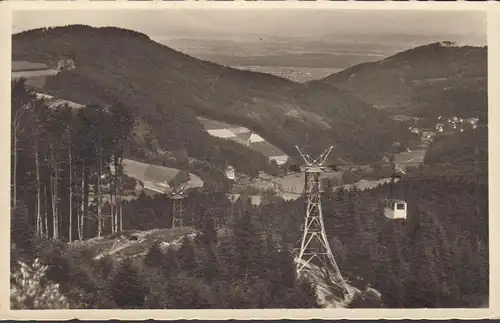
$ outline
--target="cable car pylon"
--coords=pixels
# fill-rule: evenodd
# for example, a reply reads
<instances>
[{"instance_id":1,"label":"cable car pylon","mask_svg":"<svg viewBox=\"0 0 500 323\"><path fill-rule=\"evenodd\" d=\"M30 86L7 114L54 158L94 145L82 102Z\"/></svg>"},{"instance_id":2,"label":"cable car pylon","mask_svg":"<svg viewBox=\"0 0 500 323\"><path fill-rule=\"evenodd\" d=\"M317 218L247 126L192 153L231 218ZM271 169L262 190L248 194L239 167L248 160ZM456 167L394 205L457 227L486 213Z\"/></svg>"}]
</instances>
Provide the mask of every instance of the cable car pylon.
<instances>
[{"instance_id":1,"label":"cable car pylon","mask_svg":"<svg viewBox=\"0 0 500 323\"><path fill-rule=\"evenodd\" d=\"M305 173L305 183L303 192L306 202L306 209L300 244L295 261L297 274L299 276L307 272L312 273L313 266L317 266L325 277L324 282L329 287L341 292L344 297L353 295L348 287L339 269L332 252L330 246L326 233L324 225L321 202L320 174L326 171L332 171L334 168L324 165L333 147L332 145L316 159L312 158L297 146L296 147L306 164L299 169Z\"/></svg>"},{"instance_id":2,"label":"cable car pylon","mask_svg":"<svg viewBox=\"0 0 500 323\"><path fill-rule=\"evenodd\" d=\"M187 197L184 191L190 182L189 180L181 186L176 188L172 187L166 183L167 193L167 197L172 200L172 228L177 227L183 227L183 218L184 213L183 204L183 200Z\"/></svg>"}]
</instances>

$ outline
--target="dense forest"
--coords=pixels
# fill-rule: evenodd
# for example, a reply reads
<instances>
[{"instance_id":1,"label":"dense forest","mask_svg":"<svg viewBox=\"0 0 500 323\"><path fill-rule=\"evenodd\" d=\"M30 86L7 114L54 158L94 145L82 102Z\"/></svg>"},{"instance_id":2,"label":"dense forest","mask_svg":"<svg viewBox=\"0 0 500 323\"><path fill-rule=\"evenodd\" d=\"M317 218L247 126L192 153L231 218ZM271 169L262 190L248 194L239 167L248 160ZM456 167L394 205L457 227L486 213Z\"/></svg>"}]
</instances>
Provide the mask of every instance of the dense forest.
<instances>
[{"instance_id":1,"label":"dense forest","mask_svg":"<svg viewBox=\"0 0 500 323\"><path fill-rule=\"evenodd\" d=\"M299 238L303 216L304 200L289 202L275 199L256 208L244 199L231 206L223 194L200 194L192 195L186 203L186 216L191 218L190 224L201 233L192 240L185 240L177 251L162 251L156 244L151 247L146 256L117 262L111 258L92 259L95 254L91 247L86 251L76 251L64 244L49 242L38 243L32 254L49 266L46 279L61 285L61 293L67 296L74 306L85 306L89 308L218 308L317 307L314 289L305 281L297 280L290 251ZM488 258L488 200L486 183L467 182L459 176L432 177L424 168L396 185L394 194L407 200L409 207L407 220L400 222L383 218L380 201L388 194L388 186L382 186L367 192L350 189L324 193L323 199L326 228L333 251L343 274L349 282L361 290L369 284L382 294L382 306L392 308L478 307L487 306L489 281ZM149 229L155 227L168 227L169 221L165 198L141 198L124 204L124 231L132 228ZM221 217L222 229L216 230L214 216ZM134 295L138 298L127 298L122 295Z\"/></svg>"},{"instance_id":2,"label":"dense forest","mask_svg":"<svg viewBox=\"0 0 500 323\"><path fill-rule=\"evenodd\" d=\"M213 139L205 132L195 117L199 115L248 127L291 156L296 155L295 144L299 144L316 155L332 144L338 148L334 153L353 161L371 161L378 159L396 139L403 142L410 137L406 125L395 122L356 97L331 87L308 86L270 75L234 69L199 60L152 41L144 34L116 28L93 28L88 26L75 25L63 27L31 30L13 36L13 59L46 63L49 67L56 66L61 59L72 58L76 68L49 78L43 91L85 105L91 103L112 103L118 98L129 106L138 122L150 128L152 137L157 139L162 149L169 151L184 149L188 156L220 166L225 166L227 162L248 172L242 164L241 156L253 158L253 165L261 169L268 167L265 160L254 158L245 147L227 147L226 143ZM225 149L229 153L221 161L216 151ZM144 133L137 133L137 137L142 137ZM135 149L134 154L142 154Z\"/></svg>"},{"instance_id":3,"label":"dense forest","mask_svg":"<svg viewBox=\"0 0 500 323\"><path fill-rule=\"evenodd\" d=\"M317 307L315 292L310 283L295 277L293 258L287 250L278 250L276 238L262 228L247 204L232 210L224 193L216 200L201 192L191 194L198 203L193 207L187 207L187 212L197 216L186 222L200 232L195 241L185 239L178 251L169 251L164 257L155 243L139 269L130 261L119 262L107 258L95 260L91 250L83 251L71 247L75 241L91 241L106 236L119 236L131 229L145 229L169 227L162 212L168 207L165 196L153 200L141 195L137 201L127 202L126 190L130 190L130 179L123 174L123 148L132 129L134 119L129 110L119 102L109 106L90 105L75 111L64 105L49 108L43 100L37 100L33 92L25 86L25 79L12 82L12 114L11 251L12 275L11 304L13 308L142 308L162 308ZM225 240L217 241L216 218L233 232ZM271 262L263 272L257 259L262 259L262 250L270 254L264 258ZM211 202L223 208L224 212L210 208Z\"/></svg>"},{"instance_id":4,"label":"dense forest","mask_svg":"<svg viewBox=\"0 0 500 323\"><path fill-rule=\"evenodd\" d=\"M12 184L12 205L14 209L25 206L29 214L36 214L35 218L29 218L29 224L36 227L36 236L70 241L96 235L100 236L108 231L116 232L121 225L121 205L127 180L123 173L123 148L134 123L130 111L119 102L106 107L90 105L76 111L66 105L54 108L47 106L43 100L37 100L33 92L25 86L25 80L12 81L12 118L11 123L12 139L11 144ZM102 206L105 201L109 201L114 206L107 215L101 214Z\"/></svg>"},{"instance_id":5,"label":"dense forest","mask_svg":"<svg viewBox=\"0 0 500 323\"><path fill-rule=\"evenodd\" d=\"M198 199L198 216L193 225L199 231L194 239L185 238L178 249L162 250L159 243L154 243L144 257L115 260L112 256L96 259L92 248L79 250L60 242L38 241L30 247L31 257L39 259L40 263L48 266L42 284L59 283L59 292L65 302L45 305L46 309L61 306L72 308L137 308L161 309L170 308L185 309L208 308L307 308L318 307L315 290L309 282L296 277L293 258L289 251L279 247L279 238L272 235L260 225L260 220L250 206L243 204L223 211L232 219L224 226L230 232L222 235L216 231L210 215L221 210L221 204L215 204L213 208L207 206L205 196ZM11 294L12 304L21 308L27 306L26 302L18 301L21 291L16 290ZM150 201L146 199L131 203L147 205L146 210L152 209ZM157 203L156 211L165 209ZM142 221L134 212L135 221ZM13 271L20 266L13 263Z\"/></svg>"},{"instance_id":6,"label":"dense forest","mask_svg":"<svg viewBox=\"0 0 500 323\"><path fill-rule=\"evenodd\" d=\"M96 259L95 238L100 236L121 237L131 231L168 228L171 221L170 205L165 196L148 197L144 195L128 202L124 197L124 177L120 166L122 142L131 131L131 114L117 102L115 106L91 106L72 112L65 107L50 110L40 101L32 100L32 93L20 82L13 82L13 96L12 145L13 168L11 230L13 243L11 250L12 272L11 304L13 308L289 308L318 307L316 292L309 281L296 278L291 250L299 239L305 200L287 202L270 195L258 208L243 197L235 204L230 203L224 193L192 192L185 202L185 221L197 233L194 237L184 238L178 248L161 248L161 241L154 242L145 255L119 259L110 255ZM487 131L479 129L472 135L457 134L442 138L431 145L425 165L408 173L394 188L394 195L409 202L408 218L404 222L388 220L382 216L381 200L389 194L387 184L363 193L354 187L333 192L327 189L323 196L325 223L332 249L344 276L361 291L370 285L382 293L382 305L367 304L357 299L350 307L476 307L488 304L488 193L487 170ZM98 209L105 197L114 202L110 212L105 214ZM445 165L453 157L455 167L447 172L436 172L438 165ZM76 248L69 240L87 240L88 248ZM483 167L469 168L474 161Z\"/></svg>"}]
</instances>

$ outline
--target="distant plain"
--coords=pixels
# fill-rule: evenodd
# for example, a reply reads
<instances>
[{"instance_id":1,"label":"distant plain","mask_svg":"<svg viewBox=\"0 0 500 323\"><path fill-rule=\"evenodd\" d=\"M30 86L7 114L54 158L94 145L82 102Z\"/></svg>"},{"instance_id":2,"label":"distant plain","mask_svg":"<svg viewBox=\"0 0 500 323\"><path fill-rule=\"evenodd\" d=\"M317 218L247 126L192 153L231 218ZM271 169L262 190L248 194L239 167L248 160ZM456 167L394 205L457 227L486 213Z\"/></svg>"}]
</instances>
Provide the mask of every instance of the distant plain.
<instances>
[{"instance_id":1,"label":"distant plain","mask_svg":"<svg viewBox=\"0 0 500 323\"><path fill-rule=\"evenodd\" d=\"M264 37L255 36L251 37L247 35L242 39L226 38L209 38L193 36L173 37L162 36L158 37L152 37L153 40L196 58L227 66L275 75L301 83L320 79L352 66L363 63L378 61L397 53L420 45L447 40L461 42L456 36L425 36L397 34L378 36L352 35L346 34L342 36L323 37L319 39L310 38Z\"/></svg>"}]
</instances>

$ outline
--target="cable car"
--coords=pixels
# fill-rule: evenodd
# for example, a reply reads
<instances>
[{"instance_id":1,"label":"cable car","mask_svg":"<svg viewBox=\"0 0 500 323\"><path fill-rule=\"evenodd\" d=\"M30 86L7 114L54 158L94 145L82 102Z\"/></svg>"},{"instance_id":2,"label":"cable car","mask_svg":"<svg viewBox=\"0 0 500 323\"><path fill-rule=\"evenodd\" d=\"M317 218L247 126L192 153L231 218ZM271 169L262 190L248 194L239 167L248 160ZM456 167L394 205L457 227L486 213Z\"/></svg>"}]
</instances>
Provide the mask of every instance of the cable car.
<instances>
[{"instance_id":1,"label":"cable car","mask_svg":"<svg viewBox=\"0 0 500 323\"><path fill-rule=\"evenodd\" d=\"M228 166L227 170L226 171L226 177L229 179L234 180L236 177L235 171L233 167L232 166Z\"/></svg>"},{"instance_id":2,"label":"cable car","mask_svg":"<svg viewBox=\"0 0 500 323\"><path fill-rule=\"evenodd\" d=\"M393 199L387 198L389 199L385 199L384 208L384 216L390 219L406 219L407 213L407 204L404 200L398 199Z\"/></svg>"},{"instance_id":3,"label":"cable car","mask_svg":"<svg viewBox=\"0 0 500 323\"><path fill-rule=\"evenodd\" d=\"M407 213L407 205L405 201L400 199L393 198L393 186L396 180L401 178L405 173L405 171L399 168L394 162L394 155L392 155L392 164L394 168L394 172L393 172L389 186L390 191L389 196L385 199L384 204L384 216L390 219L406 219Z\"/></svg>"}]
</instances>

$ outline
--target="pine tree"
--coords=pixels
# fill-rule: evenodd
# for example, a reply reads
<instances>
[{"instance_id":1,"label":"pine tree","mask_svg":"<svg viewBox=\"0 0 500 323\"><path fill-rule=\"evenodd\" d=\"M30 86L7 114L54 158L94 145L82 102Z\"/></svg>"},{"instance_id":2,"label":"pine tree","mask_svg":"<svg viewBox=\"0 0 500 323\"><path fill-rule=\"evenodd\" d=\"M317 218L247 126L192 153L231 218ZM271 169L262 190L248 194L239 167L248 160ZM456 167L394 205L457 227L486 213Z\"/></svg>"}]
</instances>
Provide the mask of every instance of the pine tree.
<instances>
[{"instance_id":1,"label":"pine tree","mask_svg":"<svg viewBox=\"0 0 500 323\"><path fill-rule=\"evenodd\" d=\"M163 259L161 265L161 271L163 275L167 281L171 279L178 273L179 269L179 265L176 251L170 248L168 248L163 256Z\"/></svg>"},{"instance_id":2,"label":"pine tree","mask_svg":"<svg viewBox=\"0 0 500 323\"><path fill-rule=\"evenodd\" d=\"M109 282L108 289L118 307L122 309L126 309L141 308L144 303L145 297L147 293L146 289L136 270L130 261L126 261L120 265Z\"/></svg>"},{"instance_id":3,"label":"pine tree","mask_svg":"<svg viewBox=\"0 0 500 323\"><path fill-rule=\"evenodd\" d=\"M263 253L264 247L262 239L255 226L251 218L250 212L246 209L236 221L234 227L232 243L233 251L232 258L236 267L235 278L240 279L245 282L247 282L253 278L263 274L262 270L265 257Z\"/></svg>"},{"instance_id":4,"label":"pine tree","mask_svg":"<svg viewBox=\"0 0 500 323\"><path fill-rule=\"evenodd\" d=\"M148 266L153 267L157 267L161 265L163 260L163 255L159 242L155 241L148 251L144 259L144 263Z\"/></svg>"},{"instance_id":5,"label":"pine tree","mask_svg":"<svg viewBox=\"0 0 500 323\"><path fill-rule=\"evenodd\" d=\"M212 307L209 300L210 296L210 293L203 281L198 278L196 278L186 275L178 275L174 281L169 284L168 298L169 308L180 309L204 309Z\"/></svg>"},{"instance_id":6,"label":"pine tree","mask_svg":"<svg viewBox=\"0 0 500 323\"><path fill-rule=\"evenodd\" d=\"M181 270L189 274L194 275L197 273L199 268L194 245L190 238L184 238L182 243L180 247L177 252L177 259Z\"/></svg>"}]
</instances>

